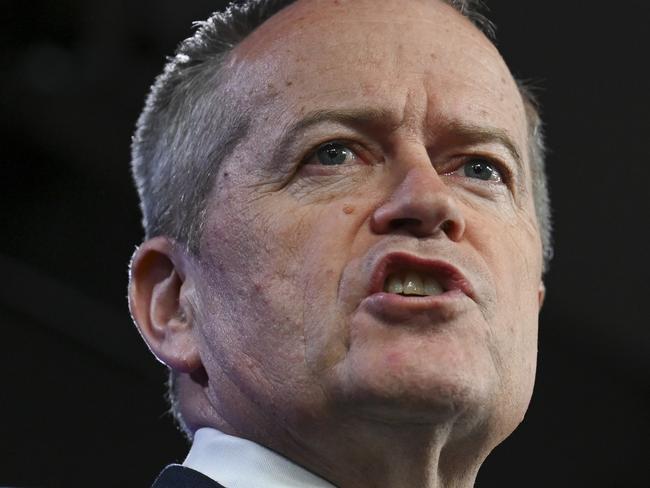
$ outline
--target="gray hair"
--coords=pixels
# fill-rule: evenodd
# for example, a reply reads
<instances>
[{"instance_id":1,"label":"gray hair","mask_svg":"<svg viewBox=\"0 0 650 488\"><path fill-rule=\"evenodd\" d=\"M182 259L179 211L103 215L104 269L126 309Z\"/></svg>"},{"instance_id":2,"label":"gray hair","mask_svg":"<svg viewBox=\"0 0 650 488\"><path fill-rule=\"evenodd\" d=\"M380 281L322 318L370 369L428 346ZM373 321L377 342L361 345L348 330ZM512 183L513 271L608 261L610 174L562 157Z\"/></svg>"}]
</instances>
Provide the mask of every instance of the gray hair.
<instances>
[{"instance_id":1,"label":"gray hair","mask_svg":"<svg viewBox=\"0 0 650 488\"><path fill-rule=\"evenodd\" d=\"M222 69L231 50L266 20L296 0L236 0L223 11L214 13L207 20L195 23L198 28L194 34L179 45L174 56L168 59L163 71L155 80L138 121L132 143L132 171L139 195L146 238L165 235L186 246L191 253L198 254L208 196L213 186L220 164L232 151L240 139L246 134L250 121L250 115L234 108L235 101L220 90L227 73ZM535 208L542 241L545 272L552 255L550 203L545 168L545 147L538 105L533 93L522 82L518 82L526 110L529 134L529 147ZM494 26L482 13L481 0L443 0L469 19L490 39L494 40ZM186 433L191 435L181 417L174 385L176 379L173 371L170 376L169 398L173 413Z\"/></svg>"}]
</instances>

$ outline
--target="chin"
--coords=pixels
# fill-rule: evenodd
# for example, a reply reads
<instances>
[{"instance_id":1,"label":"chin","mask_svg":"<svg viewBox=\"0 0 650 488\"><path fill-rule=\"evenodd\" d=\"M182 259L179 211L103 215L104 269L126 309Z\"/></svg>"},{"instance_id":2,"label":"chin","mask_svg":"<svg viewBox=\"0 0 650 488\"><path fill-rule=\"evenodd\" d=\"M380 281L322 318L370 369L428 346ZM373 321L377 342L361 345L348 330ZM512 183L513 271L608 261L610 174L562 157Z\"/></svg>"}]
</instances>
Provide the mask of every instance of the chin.
<instances>
[{"instance_id":1,"label":"chin","mask_svg":"<svg viewBox=\"0 0 650 488\"><path fill-rule=\"evenodd\" d=\"M423 368L421 363L417 369L406 367L394 369L372 367L368 369L358 368L352 371L341 371L338 387L335 389L337 402L349 411L373 420L392 423L433 424L443 425L451 422L467 424L484 423L495 408L495 395L496 381L483 371L483 376L476 376L474 371L460 370L450 370L439 364L435 365L430 364Z\"/></svg>"}]
</instances>

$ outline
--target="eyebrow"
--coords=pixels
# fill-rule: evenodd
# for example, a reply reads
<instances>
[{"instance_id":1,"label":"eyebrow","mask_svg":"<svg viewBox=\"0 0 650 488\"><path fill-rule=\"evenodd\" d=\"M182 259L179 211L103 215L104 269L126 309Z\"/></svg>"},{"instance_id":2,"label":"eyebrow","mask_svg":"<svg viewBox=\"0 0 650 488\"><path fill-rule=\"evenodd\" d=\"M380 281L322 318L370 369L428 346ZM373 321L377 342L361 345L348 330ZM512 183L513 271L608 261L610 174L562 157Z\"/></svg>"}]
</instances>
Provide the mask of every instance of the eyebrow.
<instances>
[{"instance_id":1,"label":"eyebrow","mask_svg":"<svg viewBox=\"0 0 650 488\"><path fill-rule=\"evenodd\" d=\"M522 155L516 144L510 136L507 131L499 128L455 121L450 123L445 127L445 131L453 137L461 139L464 143L475 144L481 144L494 143L503 146L508 152L518 166L520 171L524 171L524 163Z\"/></svg>"},{"instance_id":2,"label":"eyebrow","mask_svg":"<svg viewBox=\"0 0 650 488\"><path fill-rule=\"evenodd\" d=\"M353 128L370 130L381 127L396 127L400 124L395 118L392 112L386 109L376 108L362 108L358 109L329 109L317 110L309 113L299 120L288 126L281 135L271 158L272 167L279 168L291 153L292 141L311 127L327 123L332 123Z\"/></svg>"},{"instance_id":3,"label":"eyebrow","mask_svg":"<svg viewBox=\"0 0 650 488\"><path fill-rule=\"evenodd\" d=\"M304 117L289 127L285 134L289 138L296 135L312 126L328 122L332 122L347 126L364 127L392 126L396 127L400 124L395 119L393 114L389 109L375 108L348 109L329 109L317 110L309 113Z\"/></svg>"}]
</instances>

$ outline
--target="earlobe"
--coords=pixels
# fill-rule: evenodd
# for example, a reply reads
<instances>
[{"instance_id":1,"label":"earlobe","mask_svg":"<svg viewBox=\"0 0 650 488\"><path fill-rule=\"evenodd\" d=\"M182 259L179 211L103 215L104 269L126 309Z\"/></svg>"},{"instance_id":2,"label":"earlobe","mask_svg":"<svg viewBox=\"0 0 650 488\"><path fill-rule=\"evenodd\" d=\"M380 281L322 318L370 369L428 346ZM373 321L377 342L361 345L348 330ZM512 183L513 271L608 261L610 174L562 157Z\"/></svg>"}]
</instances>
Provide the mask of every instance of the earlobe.
<instances>
[{"instance_id":1,"label":"earlobe","mask_svg":"<svg viewBox=\"0 0 650 488\"><path fill-rule=\"evenodd\" d=\"M172 369L181 372L192 372L201 366L193 328L193 316L188 295L194 292L184 270L185 251L165 237L156 237L145 242L137 249L131 261L129 291L129 304L132 316L143 338L154 355L162 362Z\"/></svg>"},{"instance_id":2,"label":"earlobe","mask_svg":"<svg viewBox=\"0 0 650 488\"><path fill-rule=\"evenodd\" d=\"M545 299L546 291L545 285L543 281L540 281L539 287L538 290L538 299L539 309L540 311L542 307Z\"/></svg>"}]
</instances>

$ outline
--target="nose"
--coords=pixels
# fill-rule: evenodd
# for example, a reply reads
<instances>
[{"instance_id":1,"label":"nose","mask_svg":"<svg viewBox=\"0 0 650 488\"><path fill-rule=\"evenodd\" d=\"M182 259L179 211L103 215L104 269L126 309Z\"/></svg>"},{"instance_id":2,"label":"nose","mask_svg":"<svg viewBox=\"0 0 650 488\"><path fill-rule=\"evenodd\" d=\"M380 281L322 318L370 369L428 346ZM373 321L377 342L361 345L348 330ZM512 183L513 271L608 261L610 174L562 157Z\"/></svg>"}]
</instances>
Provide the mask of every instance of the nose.
<instances>
[{"instance_id":1,"label":"nose","mask_svg":"<svg viewBox=\"0 0 650 488\"><path fill-rule=\"evenodd\" d=\"M371 221L371 228L375 233L384 234L399 231L404 231L420 238L429 237L438 234L444 234L455 243L461 239L465 231L465 221L457 200L433 167L429 164L425 167L411 168L406 174L388 200L378 207L373 213Z\"/></svg>"}]
</instances>

